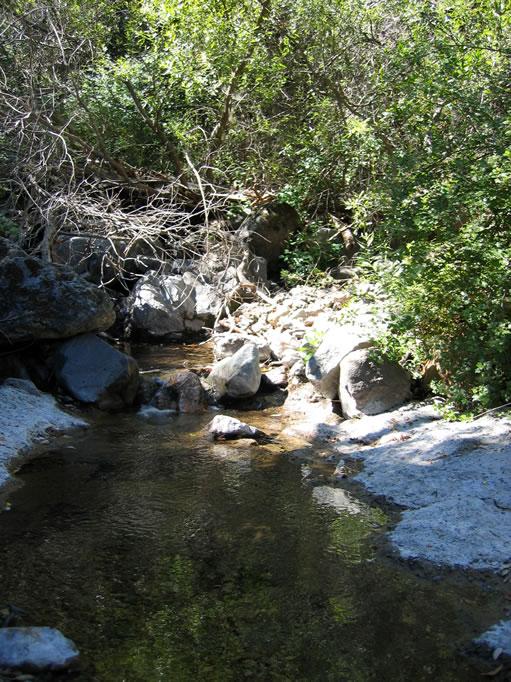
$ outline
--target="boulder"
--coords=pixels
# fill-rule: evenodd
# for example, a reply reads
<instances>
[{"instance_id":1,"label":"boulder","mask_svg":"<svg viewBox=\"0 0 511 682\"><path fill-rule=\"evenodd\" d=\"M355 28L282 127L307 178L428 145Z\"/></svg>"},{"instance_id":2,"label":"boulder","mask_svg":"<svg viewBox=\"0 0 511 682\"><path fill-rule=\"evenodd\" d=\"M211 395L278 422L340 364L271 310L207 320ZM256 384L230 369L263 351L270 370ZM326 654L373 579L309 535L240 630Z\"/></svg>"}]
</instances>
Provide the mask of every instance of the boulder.
<instances>
[{"instance_id":1,"label":"boulder","mask_svg":"<svg viewBox=\"0 0 511 682\"><path fill-rule=\"evenodd\" d=\"M195 293L195 318L201 322L201 326L212 326L218 315L224 307L225 303L225 296L216 288L207 284L197 281L193 284ZM188 272L185 276L185 280L191 276Z\"/></svg>"},{"instance_id":2,"label":"boulder","mask_svg":"<svg viewBox=\"0 0 511 682\"><path fill-rule=\"evenodd\" d=\"M279 259L288 238L299 226L299 215L294 208L286 204L272 202L256 210L244 219L237 232L238 237L256 256L266 258L269 273L278 271Z\"/></svg>"},{"instance_id":3,"label":"boulder","mask_svg":"<svg viewBox=\"0 0 511 682\"><path fill-rule=\"evenodd\" d=\"M374 415L386 412L402 404L411 397L411 375L396 362L385 359L378 361L372 357L369 349L362 349L350 353L344 357L340 364L340 370L339 393L343 415L347 418L359 417L363 415Z\"/></svg>"},{"instance_id":4,"label":"boulder","mask_svg":"<svg viewBox=\"0 0 511 682\"><path fill-rule=\"evenodd\" d=\"M185 282L181 276L166 276L158 277L153 271L140 279L137 283L130 298L129 306L131 313L131 323L133 331L140 336L152 339L179 338L185 330L185 319L193 320L195 309L195 295L194 288Z\"/></svg>"},{"instance_id":5,"label":"boulder","mask_svg":"<svg viewBox=\"0 0 511 682\"><path fill-rule=\"evenodd\" d=\"M235 418L225 415L217 415L210 423L208 429L208 434L215 439L226 439L255 438L262 437L265 435L262 431L243 422Z\"/></svg>"},{"instance_id":6,"label":"boulder","mask_svg":"<svg viewBox=\"0 0 511 682\"><path fill-rule=\"evenodd\" d=\"M271 388L285 388L288 383L288 379L287 372L285 367L279 366L281 367L275 367L263 374L262 379L264 379L266 384Z\"/></svg>"},{"instance_id":7,"label":"boulder","mask_svg":"<svg viewBox=\"0 0 511 682\"><path fill-rule=\"evenodd\" d=\"M9 627L0 629L0 668L25 670L35 672L66 670L79 668L79 653L74 643L62 635L61 631L48 627Z\"/></svg>"},{"instance_id":8,"label":"boulder","mask_svg":"<svg viewBox=\"0 0 511 682\"><path fill-rule=\"evenodd\" d=\"M112 302L107 294L82 278L66 267L45 262L37 257L30 256L7 240L0 237L0 318L1 322L0 345L4 345L43 339L54 339L65 338L84 333L101 331L110 327L115 322L115 314Z\"/></svg>"},{"instance_id":9,"label":"boulder","mask_svg":"<svg viewBox=\"0 0 511 682\"><path fill-rule=\"evenodd\" d=\"M252 344L246 344L232 356L225 358L214 366L207 380L216 391L219 398L226 396L232 398L246 398L255 395L259 388L261 380L261 372L259 364L259 352L256 346Z\"/></svg>"},{"instance_id":10,"label":"boulder","mask_svg":"<svg viewBox=\"0 0 511 682\"><path fill-rule=\"evenodd\" d=\"M32 382L21 379L7 379L0 386L0 486L9 481L9 472L14 469L13 463L20 455L29 451L39 438L45 438L48 433L61 433L71 429L87 427L87 423L62 411L57 405L55 400L51 395L40 392Z\"/></svg>"},{"instance_id":11,"label":"boulder","mask_svg":"<svg viewBox=\"0 0 511 682\"><path fill-rule=\"evenodd\" d=\"M336 325L325 334L318 347L306 363L306 377L313 385L317 391L327 398L334 399L338 396L339 378L339 366L344 357L358 349L369 347L372 343L370 337L351 325Z\"/></svg>"},{"instance_id":12,"label":"boulder","mask_svg":"<svg viewBox=\"0 0 511 682\"><path fill-rule=\"evenodd\" d=\"M150 406L163 411L177 412L178 408L178 400L179 398L178 393L175 387L170 385L169 381L162 381L160 386L150 400Z\"/></svg>"},{"instance_id":13,"label":"boulder","mask_svg":"<svg viewBox=\"0 0 511 682\"><path fill-rule=\"evenodd\" d=\"M201 412L207 410L207 396L199 378L194 372L187 370L178 374L169 381L169 388L174 390L177 394L177 405L180 412L192 413Z\"/></svg>"},{"instance_id":14,"label":"boulder","mask_svg":"<svg viewBox=\"0 0 511 682\"><path fill-rule=\"evenodd\" d=\"M74 337L60 345L55 355L55 374L57 382L65 391L81 402L92 404L103 410L116 410L132 404L137 392L139 381L138 365L134 359L113 348L104 341L91 334Z\"/></svg>"},{"instance_id":15,"label":"boulder","mask_svg":"<svg viewBox=\"0 0 511 682\"><path fill-rule=\"evenodd\" d=\"M218 334L214 336L214 351L215 359L220 360L233 355L246 344L253 344L258 348L259 354L259 360L263 362L271 358L271 350L266 340L261 337L254 336L249 334L244 334L225 332L227 333Z\"/></svg>"}]
</instances>

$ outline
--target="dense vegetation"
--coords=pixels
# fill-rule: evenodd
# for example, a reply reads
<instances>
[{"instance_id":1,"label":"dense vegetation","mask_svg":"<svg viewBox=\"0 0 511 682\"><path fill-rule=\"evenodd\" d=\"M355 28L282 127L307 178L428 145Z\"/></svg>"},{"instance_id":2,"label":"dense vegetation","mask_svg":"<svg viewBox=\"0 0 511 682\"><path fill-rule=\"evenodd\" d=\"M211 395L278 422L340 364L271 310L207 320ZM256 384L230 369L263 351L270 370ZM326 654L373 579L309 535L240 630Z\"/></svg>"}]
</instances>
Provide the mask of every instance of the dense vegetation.
<instances>
[{"instance_id":1,"label":"dense vegetation","mask_svg":"<svg viewBox=\"0 0 511 682\"><path fill-rule=\"evenodd\" d=\"M347 228L357 241L357 262L364 277L374 280L392 301L393 329L381 345L416 368L436 362L442 391L461 408L479 411L511 401L510 309L511 207L511 3L507 0L292 0L13 0L4 4L0 28L0 189L1 195L0 230L8 234L20 227L26 242L35 243L48 258L58 230L130 229L129 236L151 231L183 241L192 233L211 240L210 219L238 214L251 202L274 198L294 204L305 218L304 232L295 236L287 255L288 279L327 268L342 258L342 243L328 242L328 249L316 237L320 227Z\"/></svg>"}]
</instances>

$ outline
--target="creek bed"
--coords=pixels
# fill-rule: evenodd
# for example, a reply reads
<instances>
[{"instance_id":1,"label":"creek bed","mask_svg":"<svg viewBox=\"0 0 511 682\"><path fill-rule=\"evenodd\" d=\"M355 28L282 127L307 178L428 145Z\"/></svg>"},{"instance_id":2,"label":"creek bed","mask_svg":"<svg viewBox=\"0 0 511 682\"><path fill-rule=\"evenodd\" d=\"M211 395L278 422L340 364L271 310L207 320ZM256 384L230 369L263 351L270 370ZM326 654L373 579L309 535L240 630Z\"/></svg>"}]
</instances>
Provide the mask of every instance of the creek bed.
<instances>
[{"instance_id":1,"label":"creek bed","mask_svg":"<svg viewBox=\"0 0 511 682\"><path fill-rule=\"evenodd\" d=\"M1 515L0 598L30 612L26 624L55 626L75 642L82 654L84 681L106 682L266 681L409 680L481 680L479 664L461 655L458 648L480 633L481 620L491 623L497 608L490 590L469 581L420 579L376 550L388 520L382 509L343 490L332 491L333 462L305 463L282 445L251 447L233 443L211 444L200 431L214 415L176 415L166 424L147 424L132 413L115 415L95 414L93 429L29 461L16 476L25 484L9 496L10 509ZM135 350L143 370L205 364L206 349L144 349ZM268 431L274 431L279 410L262 412L235 415Z\"/></svg>"}]
</instances>

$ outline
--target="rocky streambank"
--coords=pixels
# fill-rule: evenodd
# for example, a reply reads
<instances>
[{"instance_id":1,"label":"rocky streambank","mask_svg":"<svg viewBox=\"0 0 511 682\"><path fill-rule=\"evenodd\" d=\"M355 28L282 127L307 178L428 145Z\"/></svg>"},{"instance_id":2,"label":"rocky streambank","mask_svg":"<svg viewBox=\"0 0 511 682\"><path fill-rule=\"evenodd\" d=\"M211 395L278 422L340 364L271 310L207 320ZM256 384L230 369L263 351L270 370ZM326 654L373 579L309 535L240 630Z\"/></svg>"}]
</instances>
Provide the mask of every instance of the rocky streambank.
<instances>
[{"instance_id":1,"label":"rocky streambank","mask_svg":"<svg viewBox=\"0 0 511 682\"><path fill-rule=\"evenodd\" d=\"M0 433L1 483L5 483L23 454L60 432L86 425L78 406L110 411L134 410L143 418L156 421L176 413L279 406L281 437L328 447L328 454L337 464L333 489L359 485L402 509L400 519L388 535L394 553L407 561L420 561L433 566L488 572L505 580L511 567L511 420L488 415L471 422L446 422L431 399L421 403L408 373L394 362L372 356L374 336L386 325L385 301L353 302L348 287L340 285L323 290L301 287L258 296L232 310L218 306L197 318L197 289L183 292L176 274L170 283L155 279L142 297L141 285L155 275L141 279L129 306L119 306L117 319L111 297L64 266L45 264L3 240L0 252L3 273L2 350ZM103 335L119 326L119 311L134 321L141 304L147 337L167 343L184 330L204 331L205 324L212 325L208 332L214 359L210 366L183 369L163 378L142 376L135 361ZM481 641L503 655L511 655L511 626L504 606L502 622L481 636ZM234 433L214 430L215 437L255 436L253 431L236 423ZM154 283L182 293L179 297L154 295ZM182 316L178 331L161 322L175 315ZM254 288L263 286L255 279Z\"/></svg>"}]
</instances>

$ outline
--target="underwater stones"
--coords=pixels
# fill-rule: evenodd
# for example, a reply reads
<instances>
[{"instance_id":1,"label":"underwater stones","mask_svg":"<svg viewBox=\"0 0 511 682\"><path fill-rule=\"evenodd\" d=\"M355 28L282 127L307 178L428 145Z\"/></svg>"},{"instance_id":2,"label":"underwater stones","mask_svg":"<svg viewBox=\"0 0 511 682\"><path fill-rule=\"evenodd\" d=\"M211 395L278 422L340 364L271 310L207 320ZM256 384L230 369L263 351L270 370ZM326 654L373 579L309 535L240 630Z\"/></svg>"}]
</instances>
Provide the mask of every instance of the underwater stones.
<instances>
[{"instance_id":1,"label":"underwater stones","mask_svg":"<svg viewBox=\"0 0 511 682\"><path fill-rule=\"evenodd\" d=\"M79 665L79 653L74 643L62 635L61 631L48 627L9 627L0 629L0 667L38 672L77 669Z\"/></svg>"}]
</instances>

